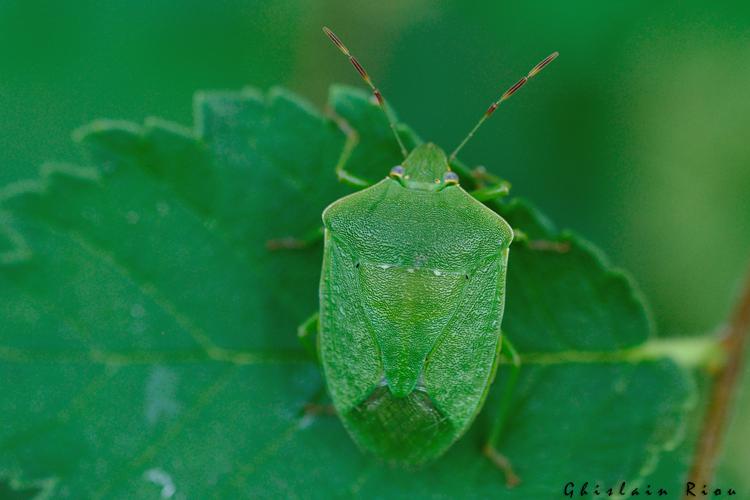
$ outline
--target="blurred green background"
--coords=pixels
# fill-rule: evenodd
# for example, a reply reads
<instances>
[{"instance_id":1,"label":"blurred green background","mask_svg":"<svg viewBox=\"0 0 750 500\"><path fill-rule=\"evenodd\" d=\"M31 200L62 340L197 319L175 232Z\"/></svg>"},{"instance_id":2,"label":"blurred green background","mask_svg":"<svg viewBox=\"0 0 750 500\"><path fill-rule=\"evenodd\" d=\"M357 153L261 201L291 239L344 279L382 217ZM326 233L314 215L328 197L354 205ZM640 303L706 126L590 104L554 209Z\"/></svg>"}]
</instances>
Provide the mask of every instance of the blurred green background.
<instances>
[{"instance_id":1,"label":"blurred green background","mask_svg":"<svg viewBox=\"0 0 750 500\"><path fill-rule=\"evenodd\" d=\"M553 49L561 52L559 60L497 112L461 155L468 164L481 164L512 181L515 192L531 198L560 225L577 230L602 247L612 260L632 273L648 297L661 332L672 335L697 334L714 330L725 319L750 259L750 5L746 2L500 2L423 1L375 2L282 0L273 2L176 0L71 2L1 0L0 9L0 184L31 176L45 159L75 160L78 156L69 132L100 116L140 121L150 114L191 124L191 96L196 89L285 86L324 106L327 86L333 82L358 83L358 77L320 32L323 23L333 28L361 60L400 116L425 138L452 149L495 97ZM750 412L750 397L743 393L745 411L734 420L730 449L721 475L738 485L750 466Z\"/></svg>"}]
</instances>

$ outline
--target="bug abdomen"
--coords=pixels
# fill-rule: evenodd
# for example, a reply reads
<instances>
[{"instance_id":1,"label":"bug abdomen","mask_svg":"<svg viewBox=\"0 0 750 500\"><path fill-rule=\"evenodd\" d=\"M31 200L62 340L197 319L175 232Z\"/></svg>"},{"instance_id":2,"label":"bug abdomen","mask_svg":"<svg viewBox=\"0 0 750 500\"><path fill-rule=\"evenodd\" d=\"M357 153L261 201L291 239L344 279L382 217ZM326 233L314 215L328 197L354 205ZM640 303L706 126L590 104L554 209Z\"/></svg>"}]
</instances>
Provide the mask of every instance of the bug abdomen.
<instances>
[{"instance_id":1,"label":"bug abdomen","mask_svg":"<svg viewBox=\"0 0 750 500\"><path fill-rule=\"evenodd\" d=\"M427 393L420 389L414 390L404 397L396 398L386 386L381 385L366 400L343 416L348 428L357 436L356 440L360 446L390 460L414 464L422 462L440 454L453 440L458 430L453 425L450 420L437 409Z\"/></svg>"}]
</instances>

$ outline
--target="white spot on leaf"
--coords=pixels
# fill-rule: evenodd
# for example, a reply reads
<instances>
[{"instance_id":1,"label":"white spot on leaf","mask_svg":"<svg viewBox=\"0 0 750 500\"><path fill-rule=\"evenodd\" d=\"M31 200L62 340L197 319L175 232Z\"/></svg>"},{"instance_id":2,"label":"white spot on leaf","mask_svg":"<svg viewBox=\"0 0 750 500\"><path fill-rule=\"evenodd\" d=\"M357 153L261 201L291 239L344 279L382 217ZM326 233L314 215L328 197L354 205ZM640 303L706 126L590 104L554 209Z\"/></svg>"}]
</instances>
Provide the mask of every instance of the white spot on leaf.
<instances>
[{"instance_id":1,"label":"white spot on leaf","mask_svg":"<svg viewBox=\"0 0 750 500\"><path fill-rule=\"evenodd\" d=\"M153 368L146 383L145 398L145 416L147 421L150 426L155 425L161 418L171 418L177 415L181 409L181 405L176 398L178 378L174 372L166 368L157 366Z\"/></svg>"},{"instance_id":2,"label":"white spot on leaf","mask_svg":"<svg viewBox=\"0 0 750 500\"><path fill-rule=\"evenodd\" d=\"M629 382L628 380L623 378L619 378L614 382L613 386L613 390L615 394L623 394L627 391L629 386Z\"/></svg>"},{"instance_id":3,"label":"white spot on leaf","mask_svg":"<svg viewBox=\"0 0 750 500\"><path fill-rule=\"evenodd\" d=\"M161 490L160 497L164 499L170 498L176 493L176 488L170 475L161 469L154 468L145 471L144 476L146 480L159 486L161 486Z\"/></svg>"},{"instance_id":4,"label":"white spot on leaf","mask_svg":"<svg viewBox=\"0 0 750 500\"><path fill-rule=\"evenodd\" d=\"M131 308L130 313L131 317L136 318L142 318L144 317L146 312L144 307L140 304L134 304Z\"/></svg>"},{"instance_id":5,"label":"white spot on leaf","mask_svg":"<svg viewBox=\"0 0 750 500\"><path fill-rule=\"evenodd\" d=\"M301 430L308 428L313 422L313 417L310 415L304 415L302 419L300 419L298 428Z\"/></svg>"},{"instance_id":6,"label":"white spot on leaf","mask_svg":"<svg viewBox=\"0 0 750 500\"><path fill-rule=\"evenodd\" d=\"M156 206L158 215L162 217L163 217L167 216L170 212L170 207L168 203L163 201L159 201Z\"/></svg>"},{"instance_id":7,"label":"white spot on leaf","mask_svg":"<svg viewBox=\"0 0 750 500\"><path fill-rule=\"evenodd\" d=\"M134 225L138 223L140 219L140 218L139 214L134 211L128 211L126 214L126 219L128 224Z\"/></svg>"}]
</instances>

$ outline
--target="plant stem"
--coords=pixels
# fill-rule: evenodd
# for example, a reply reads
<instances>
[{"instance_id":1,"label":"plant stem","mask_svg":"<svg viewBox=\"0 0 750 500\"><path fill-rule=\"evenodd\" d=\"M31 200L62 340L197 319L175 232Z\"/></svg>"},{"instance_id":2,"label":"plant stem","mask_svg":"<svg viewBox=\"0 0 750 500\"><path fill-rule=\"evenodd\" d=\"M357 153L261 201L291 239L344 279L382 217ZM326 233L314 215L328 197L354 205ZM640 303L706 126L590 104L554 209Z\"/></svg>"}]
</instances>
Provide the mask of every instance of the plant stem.
<instances>
[{"instance_id":1,"label":"plant stem","mask_svg":"<svg viewBox=\"0 0 750 500\"><path fill-rule=\"evenodd\" d=\"M712 385L710 405L707 411L694 456L693 464L688 478L700 488L712 480L723 437L732 405L737 384L740 378L744 361L744 356L750 335L750 269L744 283L742 292L733 310L722 341L722 346L726 354L726 361L717 375Z\"/></svg>"}]
</instances>

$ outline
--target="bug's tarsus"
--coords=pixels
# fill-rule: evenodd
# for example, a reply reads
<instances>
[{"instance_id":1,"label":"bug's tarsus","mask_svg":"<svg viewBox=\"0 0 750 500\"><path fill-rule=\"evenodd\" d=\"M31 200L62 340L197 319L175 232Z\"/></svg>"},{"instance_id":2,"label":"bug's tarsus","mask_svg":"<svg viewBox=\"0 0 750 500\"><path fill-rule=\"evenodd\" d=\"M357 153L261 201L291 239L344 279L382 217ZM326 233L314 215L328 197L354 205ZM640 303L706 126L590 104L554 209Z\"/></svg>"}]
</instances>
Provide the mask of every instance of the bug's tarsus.
<instances>
[{"instance_id":1,"label":"bug's tarsus","mask_svg":"<svg viewBox=\"0 0 750 500\"><path fill-rule=\"evenodd\" d=\"M304 414L310 416L335 416L336 412L334 406L331 404L307 403L304 408Z\"/></svg>"},{"instance_id":2,"label":"bug's tarsus","mask_svg":"<svg viewBox=\"0 0 750 500\"><path fill-rule=\"evenodd\" d=\"M483 454L498 468L502 471L505 477L506 487L511 488L517 486L521 483L521 479L515 472L509 459L504 455L499 452L488 442L483 448Z\"/></svg>"},{"instance_id":3,"label":"bug's tarsus","mask_svg":"<svg viewBox=\"0 0 750 500\"><path fill-rule=\"evenodd\" d=\"M536 240L528 240L528 247L533 250L560 253L566 253L570 251L571 247L570 243L566 241L537 240Z\"/></svg>"},{"instance_id":4,"label":"bug's tarsus","mask_svg":"<svg viewBox=\"0 0 750 500\"><path fill-rule=\"evenodd\" d=\"M359 142L359 135L344 117L340 116L332 109L328 109L327 114L344 134L346 138L344 146L337 162L335 169L338 180L352 187L360 189L365 187L369 187L370 183L365 179L357 176L349 172L346 168L348 162L354 149Z\"/></svg>"},{"instance_id":5,"label":"bug's tarsus","mask_svg":"<svg viewBox=\"0 0 750 500\"><path fill-rule=\"evenodd\" d=\"M513 242L514 245L522 245L527 248L534 251L549 252L564 254L571 250L571 242L567 240L531 239L526 232L519 228L513 228L514 237Z\"/></svg>"},{"instance_id":6,"label":"bug's tarsus","mask_svg":"<svg viewBox=\"0 0 750 500\"><path fill-rule=\"evenodd\" d=\"M449 163L454 161L458 153L473 136L479 128L495 111L504 101L508 99L522 87L532 78L537 75L540 71L554 60L560 53L554 52L541 61L530 70L526 76L522 78L502 94L500 98L492 103L487 109L483 115L468 134L454 150L449 157Z\"/></svg>"},{"instance_id":7,"label":"bug's tarsus","mask_svg":"<svg viewBox=\"0 0 750 500\"><path fill-rule=\"evenodd\" d=\"M299 237L290 236L274 239L266 240L266 249L270 251L289 250L298 250L310 248L322 241L324 233L322 226L314 229L306 234L302 235Z\"/></svg>"},{"instance_id":8,"label":"bug's tarsus","mask_svg":"<svg viewBox=\"0 0 750 500\"><path fill-rule=\"evenodd\" d=\"M478 187L486 187L489 185L493 185L498 184L507 183L507 181L491 173L487 170L485 166L479 165L470 170L469 174L473 180L477 183Z\"/></svg>"},{"instance_id":9,"label":"bug's tarsus","mask_svg":"<svg viewBox=\"0 0 750 500\"><path fill-rule=\"evenodd\" d=\"M508 195L510 191L510 183L506 182L499 182L499 183L471 191L470 194L479 201L485 202L503 197Z\"/></svg>"},{"instance_id":10,"label":"bug's tarsus","mask_svg":"<svg viewBox=\"0 0 750 500\"><path fill-rule=\"evenodd\" d=\"M291 237L283 237L285 238L272 239L266 241L266 248L273 251L278 250L301 249L305 248L305 243L303 240Z\"/></svg>"},{"instance_id":11,"label":"bug's tarsus","mask_svg":"<svg viewBox=\"0 0 750 500\"><path fill-rule=\"evenodd\" d=\"M340 38L327 27L323 27L323 31L337 48L345 55L364 81L370 88L380 107L383 111L388 121L390 127L397 141L402 154L406 159L408 152L401 138L398 133L393 115L389 110L381 93L378 88L374 85L369 75L359 61L354 57L343 43Z\"/></svg>"}]
</instances>

